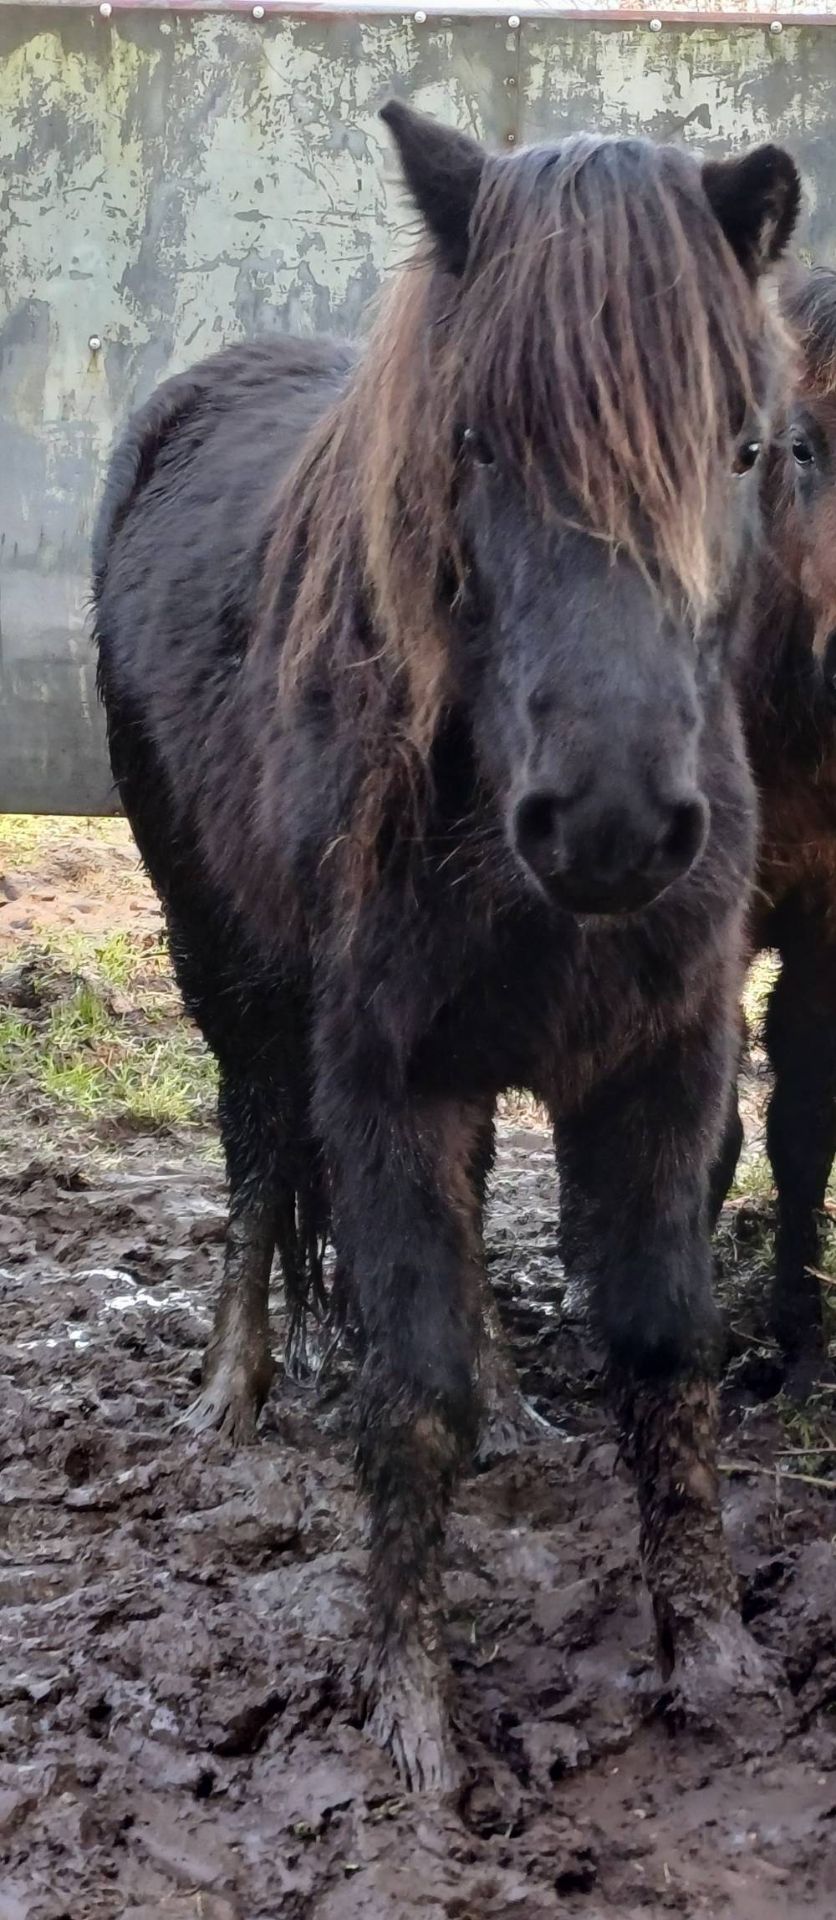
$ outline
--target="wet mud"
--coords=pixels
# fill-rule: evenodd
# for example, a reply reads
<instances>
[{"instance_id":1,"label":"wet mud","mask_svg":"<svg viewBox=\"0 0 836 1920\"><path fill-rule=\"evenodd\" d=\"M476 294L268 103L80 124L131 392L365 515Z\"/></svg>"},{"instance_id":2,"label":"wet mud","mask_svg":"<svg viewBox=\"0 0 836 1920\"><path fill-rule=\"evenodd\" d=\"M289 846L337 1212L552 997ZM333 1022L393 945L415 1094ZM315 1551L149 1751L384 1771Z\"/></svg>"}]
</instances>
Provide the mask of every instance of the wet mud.
<instances>
[{"instance_id":1,"label":"wet mud","mask_svg":"<svg viewBox=\"0 0 836 1920\"><path fill-rule=\"evenodd\" d=\"M449 1535L447 1598L456 1726L468 1777L456 1800L409 1799L355 1722L352 1677L360 1656L365 1549L351 1466L352 1368L342 1364L314 1391L276 1378L255 1447L238 1452L177 1429L196 1386L221 1260L223 1197L220 1173L193 1148L140 1140L104 1172L60 1152L20 1165L0 1178L0 1920L385 1920L540 1920L553 1915L619 1920L675 1914L749 1920L831 1919L836 1909L836 1511L825 1471L791 1479L786 1426L756 1358L742 1350L725 1393L724 1505L748 1622L780 1673L773 1703L741 1704L723 1728L672 1718L653 1674L651 1618L637 1563L638 1511L601 1392L598 1363L557 1267L552 1159L546 1134L511 1120L504 1125L488 1230L492 1276L526 1391L554 1430L534 1431L517 1453L486 1458L461 1489ZM284 1344L280 1294L272 1310L275 1351ZM758 1323L757 1288L743 1315Z\"/></svg>"}]
</instances>

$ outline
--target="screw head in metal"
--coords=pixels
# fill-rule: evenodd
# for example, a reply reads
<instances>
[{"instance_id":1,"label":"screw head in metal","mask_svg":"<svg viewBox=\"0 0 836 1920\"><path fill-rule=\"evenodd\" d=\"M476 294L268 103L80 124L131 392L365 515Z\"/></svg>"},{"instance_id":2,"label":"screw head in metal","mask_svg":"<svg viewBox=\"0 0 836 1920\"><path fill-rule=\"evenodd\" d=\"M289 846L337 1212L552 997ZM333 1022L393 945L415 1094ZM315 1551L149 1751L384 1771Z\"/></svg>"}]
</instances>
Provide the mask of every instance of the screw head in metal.
<instances>
[{"instance_id":1,"label":"screw head in metal","mask_svg":"<svg viewBox=\"0 0 836 1920\"><path fill-rule=\"evenodd\" d=\"M771 21L769 30L772 35L780 35L783 30L783 21L776 19Z\"/></svg>"},{"instance_id":2,"label":"screw head in metal","mask_svg":"<svg viewBox=\"0 0 836 1920\"><path fill-rule=\"evenodd\" d=\"M517 138L516 132L513 130L509 130L505 136L505 141L507 145L512 146L516 144Z\"/></svg>"},{"instance_id":3,"label":"screw head in metal","mask_svg":"<svg viewBox=\"0 0 836 1920\"><path fill-rule=\"evenodd\" d=\"M521 22L520 16L516 14L512 14L508 19L508 29L515 30L519 29Z\"/></svg>"},{"instance_id":4,"label":"screw head in metal","mask_svg":"<svg viewBox=\"0 0 836 1920\"><path fill-rule=\"evenodd\" d=\"M88 346L89 350L92 354L96 354L100 352L102 347L102 339L98 334L93 333L88 337Z\"/></svg>"},{"instance_id":5,"label":"screw head in metal","mask_svg":"<svg viewBox=\"0 0 836 1920\"><path fill-rule=\"evenodd\" d=\"M112 14L112 7L111 0L101 0L98 10L100 16L104 19L109 19Z\"/></svg>"},{"instance_id":6,"label":"screw head in metal","mask_svg":"<svg viewBox=\"0 0 836 1920\"><path fill-rule=\"evenodd\" d=\"M416 24L421 25L425 24L427 20L427 14L425 10L421 9L415 11L413 18Z\"/></svg>"},{"instance_id":7,"label":"screw head in metal","mask_svg":"<svg viewBox=\"0 0 836 1920\"><path fill-rule=\"evenodd\" d=\"M265 10L264 6L260 4L255 4L251 10L253 19L260 22L265 16Z\"/></svg>"},{"instance_id":8,"label":"screw head in metal","mask_svg":"<svg viewBox=\"0 0 836 1920\"><path fill-rule=\"evenodd\" d=\"M649 22L649 30L653 33L659 33L662 29L662 20L658 17L653 17Z\"/></svg>"}]
</instances>

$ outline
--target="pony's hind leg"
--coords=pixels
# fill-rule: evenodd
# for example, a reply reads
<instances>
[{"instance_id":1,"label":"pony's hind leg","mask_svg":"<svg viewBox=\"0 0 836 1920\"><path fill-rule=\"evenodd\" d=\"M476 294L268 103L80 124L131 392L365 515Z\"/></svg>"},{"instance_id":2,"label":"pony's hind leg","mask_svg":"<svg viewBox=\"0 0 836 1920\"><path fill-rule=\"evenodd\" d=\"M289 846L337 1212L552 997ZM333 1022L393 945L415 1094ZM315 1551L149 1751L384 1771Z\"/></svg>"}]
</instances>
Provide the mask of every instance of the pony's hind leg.
<instances>
[{"instance_id":1,"label":"pony's hind leg","mask_svg":"<svg viewBox=\"0 0 836 1920\"><path fill-rule=\"evenodd\" d=\"M333 1333L323 1332L323 1340L311 1341L311 1313L324 1331L329 1325L332 1306L324 1287L323 1258L330 1224L326 1177L318 1147L307 1135L307 1102L303 1094L297 1093L294 1103L298 1115L294 1142L286 1141L275 1155L278 1163L275 1218L275 1242L282 1269L287 1319L285 1366L289 1378L304 1383L318 1373L325 1354L333 1343Z\"/></svg>"},{"instance_id":2,"label":"pony's hind leg","mask_svg":"<svg viewBox=\"0 0 836 1920\"><path fill-rule=\"evenodd\" d=\"M786 911L781 941L782 967L768 1006L765 1039L775 1082L767 1113L767 1146L775 1178L778 1204L775 1277L772 1300L772 1324L787 1361L787 1386L795 1397L804 1398L822 1370L825 1358L821 1288L818 1276L821 1214L836 1146L836 947L819 921L797 912L789 925Z\"/></svg>"},{"instance_id":3,"label":"pony's hind leg","mask_svg":"<svg viewBox=\"0 0 836 1920\"><path fill-rule=\"evenodd\" d=\"M703 1023L670 1038L657 1055L608 1081L578 1115L560 1124L561 1231L568 1268L581 1268L590 1278L593 1308L608 1358L628 1456L635 1472L640 1510L642 1558L655 1612L659 1666L681 1709L711 1724L723 1719L736 1690L767 1691L765 1663L737 1616L737 1587L723 1536L716 1455L718 1421L715 1380L721 1347L721 1328L711 1291L711 1258L708 1228L708 1174L726 1098L724 1037L711 1009Z\"/></svg>"},{"instance_id":4,"label":"pony's hind leg","mask_svg":"<svg viewBox=\"0 0 836 1920\"><path fill-rule=\"evenodd\" d=\"M509 1341L504 1329L496 1299L486 1270L484 1270L482 1293L483 1306L478 1378L482 1411L477 1458L482 1467L515 1453L526 1443L554 1430L523 1395ZM478 1130L471 1159L471 1178L481 1233L489 1181L495 1157L495 1122L492 1114Z\"/></svg>"},{"instance_id":5,"label":"pony's hind leg","mask_svg":"<svg viewBox=\"0 0 836 1920\"><path fill-rule=\"evenodd\" d=\"M269 1282L276 1236L279 1171L275 1119L270 1102L246 1078L230 1076L222 1068L219 1095L219 1119L226 1158L229 1189L229 1213L225 1245L223 1278L210 1340L205 1354L202 1390L185 1419L194 1431L218 1430L236 1445L254 1441L257 1421L273 1375L268 1312Z\"/></svg>"},{"instance_id":6,"label":"pony's hind leg","mask_svg":"<svg viewBox=\"0 0 836 1920\"><path fill-rule=\"evenodd\" d=\"M709 1221L712 1231L716 1228L721 1212L729 1193L738 1165L744 1142L744 1130L739 1108L739 1094L736 1078L729 1096L726 1118L720 1145L709 1176Z\"/></svg>"},{"instance_id":7,"label":"pony's hind leg","mask_svg":"<svg viewBox=\"0 0 836 1920\"><path fill-rule=\"evenodd\" d=\"M477 1451L478 1462L483 1467L514 1454L527 1443L557 1433L552 1423L539 1413L523 1393L512 1352L487 1274L483 1286L483 1324L479 1366L479 1387L482 1406L482 1416Z\"/></svg>"},{"instance_id":8,"label":"pony's hind leg","mask_svg":"<svg viewBox=\"0 0 836 1920\"><path fill-rule=\"evenodd\" d=\"M532 1406L523 1393L492 1285L482 1266L482 1335L479 1353L479 1391L482 1408L477 1456L482 1467L519 1450L529 1440L553 1429ZM481 1234L489 1182L496 1156L496 1124L491 1113L478 1128L471 1156L471 1179Z\"/></svg>"},{"instance_id":9,"label":"pony's hind leg","mask_svg":"<svg viewBox=\"0 0 836 1920\"><path fill-rule=\"evenodd\" d=\"M321 1214L318 1155L311 1142L306 1078L308 1021L304 997L289 984L274 991L252 974L245 955L202 898L196 899L180 882L177 913L168 912L172 958L184 1002L216 1058L219 1075L218 1116L227 1172L229 1205L222 1284L204 1362L202 1390L184 1420L196 1431L218 1430L236 1444L250 1442L274 1372L269 1340L268 1295L274 1249L278 1248L282 1264L293 1361L300 1366L309 1294L321 1279Z\"/></svg>"},{"instance_id":10,"label":"pony's hind leg","mask_svg":"<svg viewBox=\"0 0 836 1920\"><path fill-rule=\"evenodd\" d=\"M738 1014L739 1028L737 1054L734 1074L728 1089L724 1120L719 1143L709 1171L709 1204L708 1213L710 1229L714 1233L733 1182L745 1141L744 1129L740 1111L739 1082L748 1039L748 1034L745 1016L742 1007Z\"/></svg>"}]
</instances>

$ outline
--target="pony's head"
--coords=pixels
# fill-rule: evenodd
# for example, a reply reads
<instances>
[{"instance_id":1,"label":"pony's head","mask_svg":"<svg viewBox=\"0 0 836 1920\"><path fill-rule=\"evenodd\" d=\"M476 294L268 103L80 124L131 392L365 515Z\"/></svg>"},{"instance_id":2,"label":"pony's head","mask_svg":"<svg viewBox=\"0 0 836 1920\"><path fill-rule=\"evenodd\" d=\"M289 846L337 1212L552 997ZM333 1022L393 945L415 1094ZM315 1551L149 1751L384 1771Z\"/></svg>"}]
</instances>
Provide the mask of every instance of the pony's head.
<instances>
[{"instance_id":1,"label":"pony's head","mask_svg":"<svg viewBox=\"0 0 836 1920\"><path fill-rule=\"evenodd\" d=\"M418 261L399 279L342 409L297 485L309 556L287 652L292 678L327 634L330 672L353 684L358 729L378 741L369 757L374 831L389 766L429 762L442 715L457 708L468 718L481 785L494 797L514 856L533 887L577 912L632 910L649 902L692 865L705 841L708 805L700 786L700 732L711 687L721 673L747 529L757 505L757 462L781 358L778 328L759 292L761 275L783 251L796 218L800 189L794 162L771 146L737 160L703 165L683 152L638 140L574 137L557 145L498 157L396 102L383 110L427 238ZM362 583L346 623L351 553Z\"/></svg>"},{"instance_id":2,"label":"pony's head","mask_svg":"<svg viewBox=\"0 0 836 1920\"><path fill-rule=\"evenodd\" d=\"M836 272L821 268L806 270L796 265L782 288L782 307L798 348L796 375L780 435L776 438L767 504L773 507L780 559L804 597L811 619L813 649L821 664L829 700L836 706Z\"/></svg>"}]
</instances>

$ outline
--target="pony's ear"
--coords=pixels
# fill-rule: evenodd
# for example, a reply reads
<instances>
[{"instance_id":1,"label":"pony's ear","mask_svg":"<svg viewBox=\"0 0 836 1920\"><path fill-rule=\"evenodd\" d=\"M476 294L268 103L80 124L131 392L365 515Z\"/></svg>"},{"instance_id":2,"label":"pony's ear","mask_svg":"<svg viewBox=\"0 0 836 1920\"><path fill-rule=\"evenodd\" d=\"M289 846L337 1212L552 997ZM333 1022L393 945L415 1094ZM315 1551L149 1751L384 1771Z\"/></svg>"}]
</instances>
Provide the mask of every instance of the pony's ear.
<instances>
[{"instance_id":1,"label":"pony's ear","mask_svg":"<svg viewBox=\"0 0 836 1920\"><path fill-rule=\"evenodd\" d=\"M418 113L399 100L392 100L382 107L380 115L394 138L405 183L438 249L441 261L455 276L464 273L468 251L470 222L485 160L485 151L468 137Z\"/></svg>"},{"instance_id":2,"label":"pony's ear","mask_svg":"<svg viewBox=\"0 0 836 1920\"><path fill-rule=\"evenodd\" d=\"M744 270L754 280L782 256L791 238L800 209L801 181L795 162L786 151L773 145L764 145L739 158L705 163L702 170L704 190L730 244Z\"/></svg>"}]
</instances>

